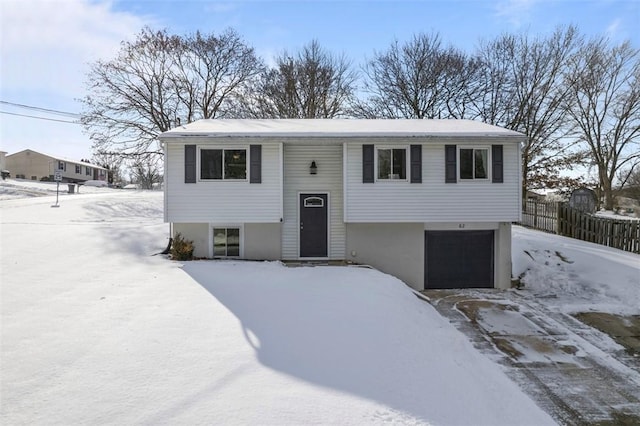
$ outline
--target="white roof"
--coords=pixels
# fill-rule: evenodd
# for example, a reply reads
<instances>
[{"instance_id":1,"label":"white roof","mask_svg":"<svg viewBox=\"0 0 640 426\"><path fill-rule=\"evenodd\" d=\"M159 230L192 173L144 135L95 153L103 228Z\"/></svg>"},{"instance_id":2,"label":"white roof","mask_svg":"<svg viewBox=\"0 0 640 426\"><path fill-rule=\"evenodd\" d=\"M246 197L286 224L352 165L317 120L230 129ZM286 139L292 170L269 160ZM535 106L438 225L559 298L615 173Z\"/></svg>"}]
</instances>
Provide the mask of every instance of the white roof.
<instances>
[{"instance_id":1,"label":"white roof","mask_svg":"<svg viewBox=\"0 0 640 426\"><path fill-rule=\"evenodd\" d=\"M161 139L201 136L212 137L334 137L492 137L506 137L522 139L525 135L514 131L476 121L468 120L373 119L372 119L204 119L180 126L159 135Z\"/></svg>"}]
</instances>

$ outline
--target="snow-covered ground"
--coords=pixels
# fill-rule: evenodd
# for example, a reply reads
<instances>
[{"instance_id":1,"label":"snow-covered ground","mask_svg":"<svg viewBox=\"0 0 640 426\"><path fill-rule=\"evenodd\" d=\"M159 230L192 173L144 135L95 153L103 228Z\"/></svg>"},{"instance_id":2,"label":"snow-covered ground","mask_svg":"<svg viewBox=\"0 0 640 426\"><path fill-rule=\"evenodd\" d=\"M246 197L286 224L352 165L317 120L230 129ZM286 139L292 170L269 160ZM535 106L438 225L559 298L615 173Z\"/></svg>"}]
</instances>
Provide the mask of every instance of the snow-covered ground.
<instances>
[{"instance_id":1,"label":"snow-covered ground","mask_svg":"<svg viewBox=\"0 0 640 426\"><path fill-rule=\"evenodd\" d=\"M55 184L10 180L0 182L0 424L316 424L550 424L554 422L505 373L517 378L487 352L479 351L445 319L397 279L370 269L351 267L310 267L288 268L277 262L199 261L179 263L155 254L166 246L169 225L162 223L162 193L82 187L80 194L60 193L59 208L50 208L55 201ZM515 227L513 233L513 273L520 276L525 290L489 293L478 292L468 311L476 314L479 326L497 337L526 336L511 340L519 365L590 365L598 363L638 384L640 375L610 355L619 348L610 338L603 349L593 342L591 332L577 331L563 322L575 312L596 311L624 315L640 315L640 256L601 246ZM546 378L552 392L569 393L562 381ZM538 340L549 343L549 329L557 342L540 352ZM458 299L461 308L473 292Z\"/></svg>"},{"instance_id":2,"label":"snow-covered ground","mask_svg":"<svg viewBox=\"0 0 640 426\"><path fill-rule=\"evenodd\" d=\"M513 230L513 275L521 276L525 289L531 290L537 298L544 298L546 304L566 313L594 311L623 315L640 315L640 256L604 246L565 237L543 233L516 226Z\"/></svg>"},{"instance_id":3,"label":"snow-covered ground","mask_svg":"<svg viewBox=\"0 0 640 426\"><path fill-rule=\"evenodd\" d=\"M640 220L636 213L630 213L620 214L616 212L612 211L606 211L604 210L596 212L596 216L610 219L619 220L627 220L636 221Z\"/></svg>"},{"instance_id":4,"label":"snow-covered ground","mask_svg":"<svg viewBox=\"0 0 640 426\"><path fill-rule=\"evenodd\" d=\"M0 200L1 333L0 424L411 424L538 425L555 423L496 364L475 349L465 336L397 279L373 270L354 267L310 267L288 268L276 262L170 261L156 253L167 243L168 225L162 222L162 193L94 188L100 193L61 196L60 207L51 209L55 196Z\"/></svg>"},{"instance_id":5,"label":"snow-covered ground","mask_svg":"<svg viewBox=\"0 0 640 426\"><path fill-rule=\"evenodd\" d=\"M513 230L512 246L513 272L520 279L521 288L502 292L491 290L471 289L425 292L431 303L460 330L486 355L505 367L507 373L548 412L562 424L640 424L640 348L637 337L640 324L640 256L611 248L515 226Z\"/></svg>"},{"instance_id":6,"label":"snow-covered ground","mask_svg":"<svg viewBox=\"0 0 640 426\"><path fill-rule=\"evenodd\" d=\"M55 182L44 182L22 179L7 179L0 181L0 201L5 200L18 199L28 197L37 197L49 195L55 195L57 191L59 198L63 198L69 195L69 185L66 183L60 183L59 185ZM83 194L104 193L112 192L117 190L94 185L81 185L79 188L76 184L74 187L74 195L79 192Z\"/></svg>"}]
</instances>

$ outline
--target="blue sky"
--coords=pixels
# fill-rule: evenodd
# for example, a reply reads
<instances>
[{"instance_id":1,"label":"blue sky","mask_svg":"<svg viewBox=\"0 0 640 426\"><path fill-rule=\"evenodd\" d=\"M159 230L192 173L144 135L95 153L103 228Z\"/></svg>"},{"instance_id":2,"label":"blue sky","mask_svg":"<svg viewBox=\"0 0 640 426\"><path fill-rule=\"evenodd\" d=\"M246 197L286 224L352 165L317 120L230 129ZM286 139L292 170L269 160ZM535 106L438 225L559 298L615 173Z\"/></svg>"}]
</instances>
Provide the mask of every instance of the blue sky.
<instances>
[{"instance_id":1,"label":"blue sky","mask_svg":"<svg viewBox=\"0 0 640 426\"><path fill-rule=\"evenodd\" d=\"M268 62L284 49L292 51L314 39L334 53L345 53L357 67L377 51L385 50L394 39L403 41L420 32L438 32L445 42L471 52L481 39L490 39L503 32L523 32L546 35L559 25L575 24L585 35L607 35L616 41L630 39L635 47L640 47L640 0L555 0L439 1L433 0L363 1L293 1L246 0L221 2L198 0L191 1L3 0L0 4L1 57L0 66L0 101L77 113L81 111L76 99L85 95L84 78L89 62L114 57L121 40L133 38L142 27L165 28L174 33L183 34L197 31L217 33L229 27L233 28ZM10 153L29 148L77 159L91 157L91 143L79 125L0 114L0 149ZM2 103L0 111L66 120L70 117L43 113Z\"/></svg>"}]
</instances>

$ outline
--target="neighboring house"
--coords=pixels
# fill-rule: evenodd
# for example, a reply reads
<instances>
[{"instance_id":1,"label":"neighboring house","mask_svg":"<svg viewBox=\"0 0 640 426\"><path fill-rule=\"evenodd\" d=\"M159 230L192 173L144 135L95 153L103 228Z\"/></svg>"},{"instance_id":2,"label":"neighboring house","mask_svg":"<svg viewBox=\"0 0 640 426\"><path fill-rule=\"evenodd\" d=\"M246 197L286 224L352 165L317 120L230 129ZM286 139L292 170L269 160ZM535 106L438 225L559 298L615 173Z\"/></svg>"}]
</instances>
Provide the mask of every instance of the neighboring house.
<instances>
[{"instance_id":1,"label":"neighboring house","mask_svg":"<svg viewBox=\"0 0 640 426\"><path fill-rule=\"evenodd\" d=\"M80 183L90 180L96 180L107 181L107 169L97 165L46 154L28 149L12 154L6 156L6 167L11 173L13 177L18 178L36 180L54 180L54 171L61 170L63 182Z\"/></svg>"},{"instance_id":2,"label":"neighboring house","mask_svg":"<svg viewBox=\"0 0 640 426\"><path fill-rule=\"evenodd\" d=\"M509 288L511 281L511 223L520 220L521 210L520 145L526 136L510 130L466 120L201 120L160 134L165 154L165 221L172 223L172 232L194 241L196 257L217 258L304 260L343 260L369 265L399 278L414 288L481 287Z\"/></svg>"},{"instance_id":3,"label":"neighboring house","mask_svg":"<svg viewBox=\"0 0 640 426\"><path fill-rule=\"evenodd\" d=\"M4 151L0 151L0 170L5 170L6 168L6 156L7 152Z\"/></svg>"}]
</instances>

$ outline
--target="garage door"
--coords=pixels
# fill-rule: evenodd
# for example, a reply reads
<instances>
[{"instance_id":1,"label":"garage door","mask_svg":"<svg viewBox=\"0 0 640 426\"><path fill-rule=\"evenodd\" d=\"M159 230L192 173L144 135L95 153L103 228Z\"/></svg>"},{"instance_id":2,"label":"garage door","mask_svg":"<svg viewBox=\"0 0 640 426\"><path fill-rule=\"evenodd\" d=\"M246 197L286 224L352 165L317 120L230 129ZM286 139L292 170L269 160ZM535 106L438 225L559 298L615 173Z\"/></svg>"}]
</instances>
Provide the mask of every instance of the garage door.
<instances>
[{"instance_id":1,"label":"garage door","mask_svg":"<svg viewBox=\"0 0 640 426\"><path fill-rule=\"evenodd\" d=\"M494 230L481 230L477 231L425 231L425 288L492 288L494 281Z\"/></svg>"}]
</instances>

